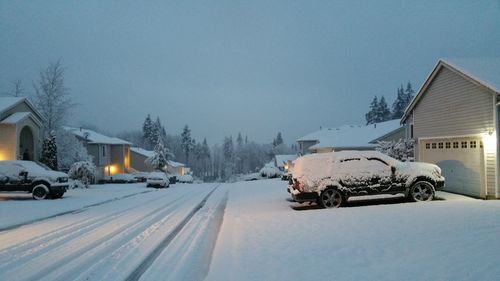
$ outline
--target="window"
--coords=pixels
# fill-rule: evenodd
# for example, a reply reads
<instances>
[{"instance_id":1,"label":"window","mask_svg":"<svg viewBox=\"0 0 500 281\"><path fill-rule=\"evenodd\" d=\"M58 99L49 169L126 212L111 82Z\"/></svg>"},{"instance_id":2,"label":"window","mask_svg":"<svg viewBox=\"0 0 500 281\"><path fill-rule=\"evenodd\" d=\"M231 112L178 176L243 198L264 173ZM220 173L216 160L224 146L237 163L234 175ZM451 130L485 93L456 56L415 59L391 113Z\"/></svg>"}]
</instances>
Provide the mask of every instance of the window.
<instances>
[{"instance_id":1,"label":"window","mask_svg":"<svg viewBox=\"0 0 500 281\"><path fill-rule=\"evenodd\" d=\"M453 148L459 148L458 142L453 142Z\"/></svg>"},{"instance_id":2,"label":"window","mask_svg":"<svg viewBox=\"0 0 500 281\"><path fill-rule=\"evenodd\" d=\"M425 147L426 149L430 149L430 143L426 143Z\"/></svg>"},{"instance_id":3,"label":"window","mask_svg":"<svg viewBox=\"0 0 500 281\"><path fill-rule=\"evenodd\" d=\"M106 147L105 146L101 146L102 150L102 157L106 157Z\"/></svg>"},{"instance_id":4,"label":"window","mask_svg":"<svg viewBox=\"0 0 500 281\"><path fill-rule=\"evenodd\" d=\"M413 139L414 133L414 128L413 124L410 124L410 138Z\"/></svg>"},{"instance_id":5,"label":"window","mask_svg":"<svg viewBox=\"0 0 500 281\"><path fill-rule=\"evenodd\" d=\"M357 161L362 160L359 158L346 158L348 159L343 159L339 161L342 162L346 162L358 160Z\"/></svg>"},{"instance_id":6,"label":"window","mask_svg":"<svg viewBox=\"0 0 500 281\"><path fill-rule=\"evenodd\" d=\"M476 141L470 141L470 148L476 148Z\"/></svg>"},{"instance_id":7,"label":"window","mask_svg":"<svg viewBox=\"0 0 500 281\"><path fill-rule=\"evenodd\" d=\"M461 148L467 148L467 141L462 141L461 144Z\"/></svg>"},{"instance_id":8,"label":"window","mask_svg":"<svg viewBox=\"0 0 500 281\"><path fill-rule=\"evenodd\" d=\"M483 143L484 142L480 141L480 148L483 148Z\"/></svg>"},{"instance_id":9,"label":"window","mask_svg":"<svg viewBox=\"0 0 500 281\"><path fill-rule=\"evenodd\" d=\"M389 166L386 162L378 158L366 158L370 161L376 161L381 163L387 166Z\"/></svg>"},{"instance_id":10,"label":"window","mask_svg":"<svg viewBox=\"0 0 500 281\"><path fill-rule=\"evenodd\" d=\"M445 148L448 149L452 148L451 147L451 143L450 142L446 142L445 144Z\"/></svg>"},{"instance_id":11,"label":"window","mask_svg":"<svg viewBox=\"0 0 500 281\"><path fill-rule=\"evenodd\" d=\"M432 149L436 149L437 148L436 143L432 143Z\"/></svg>"},{"instance_id":12,"label":"window","mask_svg":"<svg viewBox=\"0 0 500 281\"><path fill-rule=\"evenodd\" d=\"M443 144L441 141L439 144L438 142L438 147L439 149L443 149Z\"/></svg>"}]
</instances>

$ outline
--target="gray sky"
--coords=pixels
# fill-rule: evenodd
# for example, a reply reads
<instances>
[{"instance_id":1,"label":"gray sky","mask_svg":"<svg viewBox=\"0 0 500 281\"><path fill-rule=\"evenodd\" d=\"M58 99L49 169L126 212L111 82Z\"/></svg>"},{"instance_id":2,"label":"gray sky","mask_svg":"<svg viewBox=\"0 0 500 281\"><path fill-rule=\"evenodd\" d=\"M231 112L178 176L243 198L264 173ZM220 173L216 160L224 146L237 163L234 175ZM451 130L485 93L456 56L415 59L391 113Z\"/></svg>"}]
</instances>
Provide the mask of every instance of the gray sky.
<instances>
[{"instance_id":1,"label":"gray sky","mask_svg":"<svg viewBox=\"0 0 500 281\"><path fill-rule=\"evenodd\" d=\"M36 80L40 69L59 58L67 69L66 82L78 107L73 111L71 124L92 123L113 133L128 128L140 128L147 112L160 117L169 133L179 133L185 124L189 124L196 139L206 137L211 143L220 142L225 135L235 135L239 131L260 142L270 142L279 130L288 144L303 135L324 126L364 123L364 115L373 96L384 94L391 105L399 83L411 81L417 89L440 57L500 57L500 1L290 1L4 1L0 1L0 93L11 88L11 80L21 79L27 92L32 93L32 81Z\"/></svg>"}]
</instances>

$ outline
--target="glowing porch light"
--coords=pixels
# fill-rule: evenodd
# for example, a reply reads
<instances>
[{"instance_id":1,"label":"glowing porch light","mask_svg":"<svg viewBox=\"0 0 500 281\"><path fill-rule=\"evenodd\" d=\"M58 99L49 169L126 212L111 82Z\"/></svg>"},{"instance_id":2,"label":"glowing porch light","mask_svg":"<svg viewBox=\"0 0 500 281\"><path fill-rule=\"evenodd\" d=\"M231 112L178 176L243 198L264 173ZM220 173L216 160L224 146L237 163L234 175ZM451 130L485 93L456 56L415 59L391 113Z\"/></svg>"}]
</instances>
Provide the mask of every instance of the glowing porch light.
<instances>
[{"instance_id":1,"label":"glowing porch light","mask_svg":"<svg viewBox=\"0 0 500 281\"><path fill-rule=\"evenodd\" d=\"M117 170L116 166L114 165L109 165L105 167L106 173L107 171L110 176L116 174Z\"/></svg>"},{"instance_id":2,"label":"glowing porch light","mask_svg":"<svg viewBox=\"0 0 500 281\"><path fill-rule=\"evenodd\" d=\"M494 131L488 131L488 132L483 134L482 136L482 140L484 148L484 150L488 152L495 151L497 146L496 132Z\"/></svg>"}]
</instances>

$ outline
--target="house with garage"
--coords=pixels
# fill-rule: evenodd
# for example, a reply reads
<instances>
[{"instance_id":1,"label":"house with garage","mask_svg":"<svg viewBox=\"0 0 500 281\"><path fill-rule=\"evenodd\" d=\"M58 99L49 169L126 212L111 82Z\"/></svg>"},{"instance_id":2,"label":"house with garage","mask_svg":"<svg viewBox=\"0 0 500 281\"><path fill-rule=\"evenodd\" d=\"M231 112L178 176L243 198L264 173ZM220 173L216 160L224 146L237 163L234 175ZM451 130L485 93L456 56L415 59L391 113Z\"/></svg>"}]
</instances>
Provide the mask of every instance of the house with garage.
<instances>
[{"instance_id":1,"label":"house with garage","mask_svg":"<svg viewBox=\"0 0 500 281\"><path fill-rule=\"evenodd\" d=\"M391 120L389 121L367 125L346 125L336 128L325 128L309 134L298 139L299 152L303 155L313 153L323 153L346 150L375 150L379 141L397 141L405 137L405 128L401 125L399 120Z\"/></svg>"},{"instance_id":2,"label":"house with garage","mask_svg":"<svg viewBox=\"0 0 500 281\"><path fill-rule=\"evenodd\" d=\"M146 163L146 159L153 156L155 152L137 147L130 147L130 167L136 171L147 172L151 172L155 169L150 165ZM183 176L187 171L185 165L181 163L169 160L168 159L166 169L167 173L178 176Z\"/></svg>"},{"instance_id":3,"label":"house with garage","mask_svg":"<svg viewBox=\"0 0 500 281\"><path fill-rule=\"evenodd\" d=\"M31 102L23 97L0 97L0 160L39 160L40 154L40 150L43 137L42 127L44 120L43 116L37 111Z\"/></svg>"},{"instance_id":4,"label":"house with garage","mask_svg":"<svg viewBox=\"0 0 500 281\"><path fill-rule=\"evenodd\" d=\"M111 176L118 173L126 173L129 171L130 159L130 147L131 143L118 138L106 136L89 129L68 127L63 128L72 133L75 137L83 143L89 154L93 157L93 161L97 168L98 172L98 179L108 176Z\"/></svg>"},{"instance_id":5,"label":"house with garage","mask_svg":"<svg viewBox=\"0 0 500 281\"><path fill-rule=\"evenodd\" d=\"M446 185L445 190L480 198L499 198L498 163L499 144L498 146L499 133L500 59L443 59L439 60L406 110L400 122L405 125L407 138L415 139L414 153L417 161L434 163L441 167L442 173L446 178Z\"/></svg>"}]
</instances>

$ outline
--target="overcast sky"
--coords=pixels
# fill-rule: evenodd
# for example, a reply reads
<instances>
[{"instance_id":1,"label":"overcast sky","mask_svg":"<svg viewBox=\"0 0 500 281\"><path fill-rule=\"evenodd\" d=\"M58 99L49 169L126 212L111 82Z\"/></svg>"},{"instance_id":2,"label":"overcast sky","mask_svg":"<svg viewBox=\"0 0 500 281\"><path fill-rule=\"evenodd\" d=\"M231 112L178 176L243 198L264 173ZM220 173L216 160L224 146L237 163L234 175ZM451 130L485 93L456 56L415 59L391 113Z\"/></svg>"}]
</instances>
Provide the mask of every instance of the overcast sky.
<instances>
[{"instance_id":1,"label":"overcast sky","mask_svg":"<svg viewBox=\"0 0 500 281\"><path fill-rule=\"evenodd\" d=\"M440 57L500 57L500 1L434 1L234 1L8 1L0 0L0 93L9 90L14 79L21 79L27 92L33 94L32 82L36 80L40 69L59 59L66 68L66 83L77 106L73 111L69 124L90 123L113 133L126 129L140 128L147 113L160 117L168 133L179 133L184 125L188 124L196 138L207 137L210 143L220 142L225 135L236 135L239 131L260 142L270 142L279 130L288 144L305 134L326 126L339 126L345 124L362 124L369 104L374 95L384 95L391 105L399 83L413 82L415 89L419 87Z\"/></svg>"}]
</instances>

